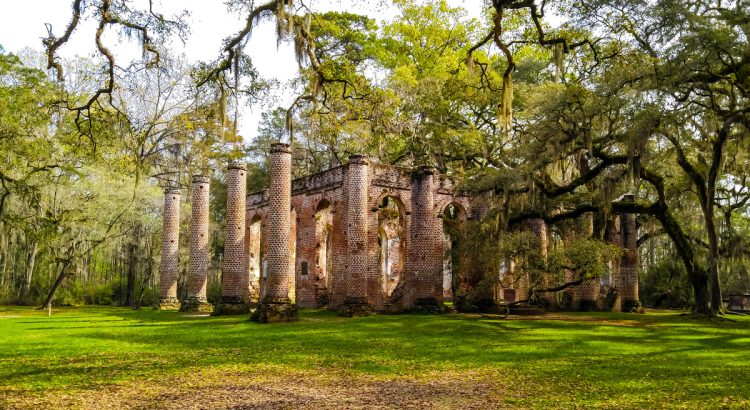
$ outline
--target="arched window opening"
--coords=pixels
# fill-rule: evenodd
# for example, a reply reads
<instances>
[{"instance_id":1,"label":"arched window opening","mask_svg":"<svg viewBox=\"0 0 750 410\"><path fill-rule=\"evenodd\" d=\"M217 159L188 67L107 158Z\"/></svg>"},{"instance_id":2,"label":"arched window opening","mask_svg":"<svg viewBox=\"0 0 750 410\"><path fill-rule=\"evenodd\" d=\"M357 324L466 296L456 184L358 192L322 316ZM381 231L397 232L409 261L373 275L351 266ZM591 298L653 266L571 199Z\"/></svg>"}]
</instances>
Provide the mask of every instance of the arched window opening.
<instances>
[{"instance_id":1,"label":"arched window opening","mask_svg":"<svg viewBox=\"0 0 750 410\"><path fill-rule=\"evenodd\" d=\"M332 208L330 204L327 200L322 200L316 209L315 218L316 258L316 266L315 270L317 286L322 291L331 288L332 268L332 245L331 240L333 228L333 219Z\"/></svg>"},{"instance_id":2,"label":"arched window opening","mask_svg":"<svg viewBox=\"0 0 750 410\"><path fill-rule=\"evenodd\" d=\"M256 215L250 222L248 228L249 244L247 254L248 265L247 265L250 287L251 285L251 293L260 295L262 287L262 270L263 264L262 260L263 256L261 243L262 239L262 222L260 216Z\"/></svg>"},{"instance_id":3,"label":"arched window opening","mask_svg":"<svg viewBox=\"0 0 750 410\"><path fill-rule=\"evenodd\" d=\"M458 289L460 279L458 274L459 270L459 243L463 223L466 219L466 213L462 206L458 204L452 203L447 205L442 214L443 226L443 298L447 301L452 301Z\"/></svg>"},{"instance_id":4,"label":"arched window opening","mask_svg":"<svg viewBox=\"0 0 750 410\"><path fill-rule=\"evenodd\" d=\"M402 211L403 208L396 198L390 197L384 197L378 210L379 236L378 240L379 250L379 263L384 295L390 297L398 285L403 273L404 265L404 255L402 239L404 234L404 227Z\"/></svg>"}]
</instances>

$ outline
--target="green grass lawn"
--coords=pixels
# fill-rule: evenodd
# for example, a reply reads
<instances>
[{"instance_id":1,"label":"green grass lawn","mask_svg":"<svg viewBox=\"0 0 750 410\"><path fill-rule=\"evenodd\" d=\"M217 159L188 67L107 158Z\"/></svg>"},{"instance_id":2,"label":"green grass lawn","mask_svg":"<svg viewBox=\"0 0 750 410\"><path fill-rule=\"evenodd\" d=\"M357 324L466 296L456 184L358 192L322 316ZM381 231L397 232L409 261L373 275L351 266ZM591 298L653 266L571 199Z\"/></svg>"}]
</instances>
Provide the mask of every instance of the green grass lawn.
<instances>
[{"instance_id":1,"label":"green grass lawn","mask_svg":"<svg viewBox=\"0 0 750 410\"><path fill-rule=\"evenodd\" d=\"M0 408L78 407L195 408L331 407L542 408L750 408L750 316L710 322L675 313L621 314L559 314L538 318L491 320L472 315L375 315L347 320L325 311L302 311L298 323L256 325L245 317L184 317L175 312L92 307L56 309L51 316L31 309L0 307Z\"/></svg>"}]
</instances>

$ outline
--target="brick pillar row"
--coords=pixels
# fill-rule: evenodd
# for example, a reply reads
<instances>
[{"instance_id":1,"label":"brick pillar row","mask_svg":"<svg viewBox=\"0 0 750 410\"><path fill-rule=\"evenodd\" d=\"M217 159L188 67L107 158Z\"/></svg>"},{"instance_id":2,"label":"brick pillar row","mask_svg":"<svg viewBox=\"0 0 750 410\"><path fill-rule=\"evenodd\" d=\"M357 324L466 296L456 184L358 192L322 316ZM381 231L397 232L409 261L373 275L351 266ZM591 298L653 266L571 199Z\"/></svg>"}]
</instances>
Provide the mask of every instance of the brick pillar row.
<instances>
[{"instance_id":1,"label":"brick pillar row","mask_svg":"<svg viewBox=\"0 0 750 410\"><path fill-rule=\"evenodd\" d=\"M165 198L163 212L162 255L160 267L160 278L159 309L176 309L180 306L177 296L177 283L179 275L179 232L180 210L180 191L176 188L167 188L165 191Z\"/></svg>"}]
</instances>

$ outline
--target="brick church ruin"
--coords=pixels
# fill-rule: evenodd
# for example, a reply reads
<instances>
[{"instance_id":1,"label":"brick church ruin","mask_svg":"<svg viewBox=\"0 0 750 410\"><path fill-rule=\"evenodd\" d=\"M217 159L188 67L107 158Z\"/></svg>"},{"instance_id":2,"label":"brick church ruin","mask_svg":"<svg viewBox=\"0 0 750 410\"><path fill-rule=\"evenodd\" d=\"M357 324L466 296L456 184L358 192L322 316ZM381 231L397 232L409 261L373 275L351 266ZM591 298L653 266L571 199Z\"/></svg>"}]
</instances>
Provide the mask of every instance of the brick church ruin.
<instances>
[{"instance_id":1,"label":"brick church ruin","mask_svg":"<svg viewBox=\"0 0 750 410\"><path fill-rule=\"evenodd\" d=\"M297 306L311 309L325 307L349 315L416 310L438 312L444 308L443 302L452 299L468 285L465 278L458 277L451 249L456 243L446 228L447 224L460 227L465 221L482 217L481 200L458 190L454 180L428 167L404 168L376 163L363 156L350 156L348 164L293 180L291 152L289 145L279 143L272 146L270 156L270 187L263 191L246 195L246 167L241 161L230 161L227 174L226 234L221 279L221 299L213 306L205 299L209 257L209 178L195 175L193 182L186 297L181 301L177 298L180 192L173 188L165 189L162 262L160 268L160 307L196 311L212 311L216 314L248 312L255 305L254 319L260 321L294 320ZM627 310L637 304L638 292L635 214L612 217L608 227L608 241L624 248L623 257L608 277L588 280L566 291L573 307L602 306L606 297L605 288L616 288L618 296L615 307ZM499 302L511 302L528 298L528 281L506 272L494 297ZM530 219L522 227L538 236L542 248L546 249L547 227L543 219Z\"/></svg>"}]
</instances>

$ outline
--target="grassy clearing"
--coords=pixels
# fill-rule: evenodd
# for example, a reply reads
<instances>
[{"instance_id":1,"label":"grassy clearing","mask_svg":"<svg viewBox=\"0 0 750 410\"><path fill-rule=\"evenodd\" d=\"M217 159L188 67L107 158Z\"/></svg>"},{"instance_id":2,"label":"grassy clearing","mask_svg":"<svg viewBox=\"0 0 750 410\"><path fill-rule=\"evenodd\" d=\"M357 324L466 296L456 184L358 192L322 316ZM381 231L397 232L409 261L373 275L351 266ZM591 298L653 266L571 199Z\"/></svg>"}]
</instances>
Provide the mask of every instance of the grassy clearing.
<instances>
[{"instance_id":1,"label":"grassy clearing","mask_svg":"<svg viewBox=\"0 0 750 410\"><path fill-rule=\"evenodd\" d=\"M674 313L626 314L566 314L508 320L487 320L473 315L376 315L346 320L326 311L302 311L299 323L260 325L241 317L184 317L175 312L86 307L56 310L52 317L29 309L0 307L0 408L49 406L76 407L261 407L355 407L520 408L541 407L664 408L750 408L750 317L738 317L731 321L704 321Z\"/></svg>"}]
</instances>

